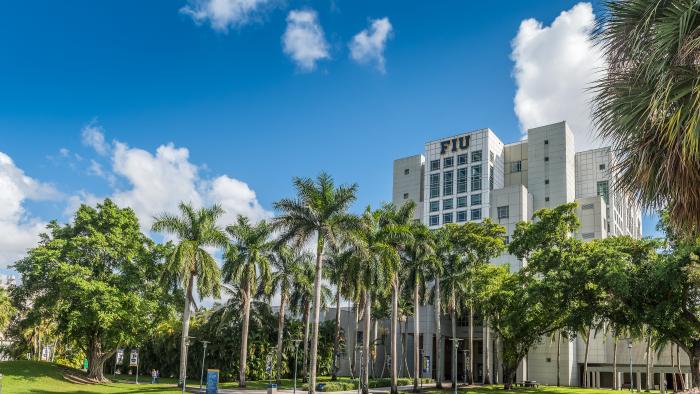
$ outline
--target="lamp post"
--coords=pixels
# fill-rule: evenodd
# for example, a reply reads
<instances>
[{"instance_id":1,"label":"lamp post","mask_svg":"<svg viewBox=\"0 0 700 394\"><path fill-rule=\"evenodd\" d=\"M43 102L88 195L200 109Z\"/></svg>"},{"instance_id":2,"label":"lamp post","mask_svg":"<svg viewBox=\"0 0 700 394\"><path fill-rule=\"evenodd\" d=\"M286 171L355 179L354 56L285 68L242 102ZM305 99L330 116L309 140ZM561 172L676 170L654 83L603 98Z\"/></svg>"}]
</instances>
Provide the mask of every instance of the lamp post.
<instances>
[{"instance_id":1,"label":"lamp post","mask_svg":"<svg viewBox=\"0 0 700 394\"><path fill-rule=\"evenodd\" d=\"M633 378L632 361L632 353L631 355L632 347L632 340L630 337L628 340L629 362L630 360L630 392L633 392L634 382Z\"/></svg>"},{"instance_id":2,"label":"lamp post","mask_svg":"<svg viewBox=\"0 0 700 394\"><path fill-rule=\"evenodd\" d=\"M464 377L465 385L472 382L468 382L468 376L467 372L468 368L468 363L467 361L469 357L468 358L469 350L467 349L463 349L465 350L462 350L463 355L464 371Z\"/></svg>"},{"instance_id":3,"label":"lamp post","mask_svg":"<svg viewBox=\"0 0 700 394\"><path fill-rule=\"evenodd\" d=\"M200 384L199 388L200 392L202 391L203 377L204 368L206 356L206 351L208 343L211 343L208 341L200 341L203 345L203 356L201 368L200 380Z\"/></svg>"},{"instance_id":4,"label":"lamp post","mask_svg":"<svg viewBox=\"0 0 700 394\"><path fill-rule=\"evenodd\" d=\"M185 354L184 367L184 371L182 385L182 393L184 394L185 392L186 383L187 375L186 377L187 371L187 358L188 350L190 345L190 341L196 337L187 336L185 342Z\"/></svg>"},{"instance_id":5,"label":"lamp post","mask_svg":"<svg viewBox=\"0 0 700 394\"><path fill-rule=\"evenodd\" d=\"M300 339L294 339L293 341L295 349L294 362L294 376L293 393L296 394L297 378L297 353L299 345L302 340Z\"/></svg>"},{"instance_id":6,"label":"lamp post","mask_svg":"<svg viewBox=\"0 0 700 394\"><path fill-rule=\"evenodd\" d=\"M356 348L359 352L359 356L360 361L359 365L358 384L358 394L361 394L362 390L362 385L364 368L363 361L363 346L361 345L357 345Z\"/></svg>"},{"instance_id":7,"label":"lamp post","mask_svg":"<svg viewBox=\"0 0 700 394\"><path fill-rule=\"evenodd\" d=\"M453 338L449 338L453 343L453 350L452 355L453 363L454 363L452 367L453 374L452 378L453 382L453 390L454 394L458 393L457 392L457 381L458 383L457 376L457 355L459 344L459 342L463 340L461 338L451 337Z\"/></svg>"}]
</instances>

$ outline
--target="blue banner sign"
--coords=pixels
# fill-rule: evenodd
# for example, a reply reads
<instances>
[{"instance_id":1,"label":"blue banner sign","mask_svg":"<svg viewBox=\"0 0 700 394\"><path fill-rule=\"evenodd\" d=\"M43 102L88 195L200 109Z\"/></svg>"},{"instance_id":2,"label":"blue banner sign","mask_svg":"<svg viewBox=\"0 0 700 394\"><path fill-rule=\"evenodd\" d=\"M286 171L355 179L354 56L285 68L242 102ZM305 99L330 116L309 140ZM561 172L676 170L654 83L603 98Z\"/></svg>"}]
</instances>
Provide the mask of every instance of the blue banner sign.
<instances>
[{"instance_id":1,"label":"blue banner sign","mask_svg":"<svg viewBox=\"0 0 700 394\"><path fill-rule=\"evenodd\" d=\"M207 371L206 390L206 394L218 394L219 370L217 369L208 369Z\"/></svg>"}]
</instances>

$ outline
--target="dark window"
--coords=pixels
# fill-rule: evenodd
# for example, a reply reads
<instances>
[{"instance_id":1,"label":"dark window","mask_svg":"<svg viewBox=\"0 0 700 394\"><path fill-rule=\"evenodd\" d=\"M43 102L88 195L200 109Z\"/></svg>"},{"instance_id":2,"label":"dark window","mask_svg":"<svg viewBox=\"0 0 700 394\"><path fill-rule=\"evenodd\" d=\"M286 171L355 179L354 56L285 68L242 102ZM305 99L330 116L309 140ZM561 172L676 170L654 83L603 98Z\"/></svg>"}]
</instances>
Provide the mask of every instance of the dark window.
<instances>
[{"instance_id":1,"label":"dark window","mask_svg":"<svg viewBox=\"0 0 700 394\"><path fill-rule=\"evenodd\" d=\"M438 173L433 173L435 174L430 174L430 196L431 198L438 197L439 195L440 181L440 174Z\"/></svg>"},{"instance_id":2,"label":"dark window","mask_svg":"<svg viewBox=\"0 0 700 394\"><path fill-rule=\"evenodd\" d=\"M409 193L404 193L403 195L403 199L408 199L409 197Z\"/></svg>"},{"instance_id":3,"label":"dark window","mask_svg":"<svg viewBox=\"0 0 700 394\"><path fill-rule=\"evenodd\" d=\"M482 197L481 193L477 194L472 194L471 196L471 200L470 205L480 205L482 202Z\"/></svg>"},{"instance_id":4,"label":"dark window","mask_svg":"<svg viewBox=\"0 0 700 394\"><path fill-rule=\"evenodd\" d=\"M547 179L545 179L545 184L549 184L549 180Z\"/></svg>"},{"instance_id":5,"label":"dark window","mask_svg":"<svg viewBox=\"0 0 700 394\"><path fill-rule=\"evenodd\" d=\"M446 171L445 173L444 171L443 190L443 195L447 196L453 194L454 187L453 186L453 180L454 172L452 171Z\"/></svg>"},{"instance_id":6,"label":"dark window","mask_svg":"<svg viewBox=\"0 0 700 394\"><path fill-rule=\"evenodd\" d=\"M549 142L546 138L544 141L545 146L546 145L548 145L548 141Z\"/></svg>"},{"instance_id":7,"label":"dark window","mask_svg":"<svg viewBox=\"0 0 700 394\"><path fill-rule=\"evenodd\" d=\"M509 236L504 236L504 244L507 245L510 243L510 239Z\"/></svg>"},{"instance_id":8,"label":"dark window","mask_svg":"<svg viewBox=\"0 0 700 394\"><path fill-rule=\"evenodd\" d=\"M480 220L481 218L481 209L472 209L470 213L471 219L472 220Z\"/></svg>"},{"instance_id":9,"label":"dark window","mask_svg":"<svg viewBox=\"0 0 700 394\"><path fill-rule=\"evenodd\" d=\"M608 203L609 191L608 185L608 181L598 181L597 184L597 195L602 196L606 204Z\"/></svg>"},{"instance_id":10,"label":"dark window","mask_svg":"<svg viewBox=\"0 0 700 394\"><path fill-rule=\"evenodd\" d=\"M446 213L444 214L443 215L443 224L452 223L453 221L453 214L451 213Z\"/></svg>"},{"instance_id":11,"label":"dark window","mask_svg":"<svg viewBox=\"0 0 700 394\"><path fill-rule=\"evenodd\" d=\"M474 191L480 190L482 189L481 185L482 167L481 165L475 165L471 167L471 190Z\"/></svg>"},{"instance_id":12,"label":"dark window","mask_svg":"<svg viewBox=\"0 0 700 394\"><path fill-rule=\"evenodd\" d=\"M463 168L458 168L457 171L457 193L466 193L467 191L467 168L465 167Z\"/></svg>"},{"instance_id":13,"label":"dark window","mask_svg":"<svg viewBox=\"0 0 700 394\"><path fill-rule=\"evenodd\" d=\"M448 210L453 209L454 200L451 198L447 199L444 199L443 202L443 210Z\"/></svg>"},{"instance_id":14,"label":"dark window","mask_svg":"<svg viewBox=\"0 0 700 394\"><path fill-rule=\"evenodd\" d=\"M439 225L439 216L437 215L431 215L429 218L429 224L430 226L434 226Z\"/></svg>"},{"instance_id":15,"label":"dark window","mask_svg":"<svg viewBox=\"0 0 700 394\"><path fill-rule=\"evenodd\" d=\"M439 207L440 203L439 201L431 201L429 204L429 210L430 212L434 212L439 211Z\"/></svg>"},{"instance_id":16,"label":"dark window","mask_svg":"<svg viewBox=\"0 0 700 394\"><path fill-rule=\"evenodd\" d=\"M430 167L431 171L437 170L440 169L440 161L438 160L432 160L430 164Z\"/></svg>"},{"instance_id":17,"label":"dark window","mask_svg":"<svg viewBox=\"0 0 700 394\"><path fill-rule=\"evenodd\" d=\"M600 164L599 166L599 170L605 170L606 166L605 164Z\"/></svg>"},{"instance_id":18,"label":"dark window","mask_svg":"<svg viewBox=\"0 0 700 394\"><path fill-rule=\"evenodd\" d=\"M545 202L549 202L549 197L545 197Z\"/></svg>"},{"instance_id":19,"label":"dark window","mask_svg":"<svg viewBox=\"0 0 700 394\"><path fill-rule=\"evenodd\" d=\"M405 169L404 172L405 175L409 175L410 171L409 169Z\"/></svg>"},{"instance_id":20,"label":"dark window","mask_svg":"<svg viewBox=\"0 0 700 394\"><path fill-rule=\"evenodd\" d=\"M509 216L509 206L499 206L501 207L497 207L497 215L498 219L507 219Z\"/></svg>"},{"instance_id":21,"label":"dark window","mask_svg":"<svg viewBox=\"0 0 700 394\"><path fill-rule=\"evenodd\" d=\"M457 208L462 208L466 207L468 203L467 200L467 196L462 196L457 198Z\"/></svg>"},{"instance_id":22,"label":"dark window","mask_svg":"<svg viewBox=\"0 0 700 394\"><path fill-rule=\"evenodd\" d=\"M475 152L471 152L471 162L480 162L482 159L482 151L473 151Z\"/></svg>"},{"instance_id":23,"label":"dark window","mask_svg":"<svg viewBox=\"0 0 700 394\"><path fill-rule=\"evenodd\" d=\"M547 155L544 159L545 162L548 162L549 161L549 157Z\"/></svg>"},{"instance_id":24,"label":"dark window","mask_svg":"<svg viewBox=\"0 0 700 394\"><path fill-rule=\"evenodd\" d=\"M456 214L456 221L459 222L466 222L467 220L467 211L458 211Z\"/></svg>"},{"instance_id":25,"label":"dark window","mask_svg":"<svg viewBox=\"0 0 700 394\"><path fill-rule=\"evenodd\" d=\"M443 163L443 167L446 168L453 167L454 163L454 157L450 157L452 156L448 157L445 157Z\"/></svg>"},{"instance_id":26,"label":"dark window","mask_svg":"<svg viewBox=\"0 0 700 394\"><path fill-rule=\"evenodd\" d=\"M511 163L511 172L521 172L522 170L522 161L516 161Z\"/></svg>"},{"instance_id":27,"label":"dark window","mask_svg":"<svg viewBox=\"0 0 700 394\"><path fill-rule=\"evenodd\" d=\"M468 156L467 154L461 154L457 156L457 165L463 165L467 164Z\"/></svg>"}]
</instances>

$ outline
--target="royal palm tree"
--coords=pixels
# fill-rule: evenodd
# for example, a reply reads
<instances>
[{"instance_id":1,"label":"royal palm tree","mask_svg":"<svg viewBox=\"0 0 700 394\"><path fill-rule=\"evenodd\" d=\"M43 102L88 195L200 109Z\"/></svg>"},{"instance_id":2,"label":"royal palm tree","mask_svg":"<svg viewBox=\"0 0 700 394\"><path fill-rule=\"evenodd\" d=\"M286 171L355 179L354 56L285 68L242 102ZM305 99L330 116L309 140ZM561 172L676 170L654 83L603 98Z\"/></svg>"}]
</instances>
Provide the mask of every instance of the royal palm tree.
<instances>
[{"instance_id":1,"label":"royal palm tree","mask_svg":"<svg viewBox=\"0 0 700 394\"><path fill-rule=\"evenodd\" d=\"M325 173L321 173L315 181L309 178L294 178L293 182L297 195L295 199L282 199L274 204L275 209L281 213L274 221L275 228L280 231L280 242L292 241L298 248L315 238L316 244L314 291L314 310L311 349L311 357L309 390L311 394L315 393L319 319L320 315L322 279L323 273L323 254L327 243L334 244L338 243L341 238L356 228L356 217L347 213L350 204L356 199L357 185L344 186L336 187L332 177Z\"/></svg>"},{"instance_id":2,"label":"royal palm tree","mask_svg":"<svg viewBox=\"0 0 700 394\"><path fill-rule=\"evenodd\" d=\"M251 298L257 294L269 294L271 281L270 259L274 244L270 239L271 227L264 219L253 225L246 217L239 215L235 224L227 226L226 230L232 239L224 252L223 278L226 283L234 283L238 285L243 303L243 315L241 335L241 342L239 372L239 387L246 387L247 347Z\"/></svg>"},{"instance_id":3,"label":"royal palm tree","mask_svg":"<svg viewBox=\"0 0 700 394\"><path fill-rule=\"evenodd\" d=\"M607 70L594 87L594 119L601 135L610 140L618 157L613 169L620 177L617 183L619 188L636 196L645 208L655 211L660 208L667 208L673 223L680 228L697 234L700 228L700 162L700 91L697 87L700 82L700 69L698 65L700 25L700 3L686 0L622 0L606 2L608 10L601 22L597 38L607 61Z\"/></svg>"},{"instance_id":4,"label":"royal palm tree","mask_svg":"<svg viewBox=\"0 0 700 394\"><path fill-rule=\"evenodd\" d=\"M300 252L287 246L281 245L271 255L270 264L274 271L271 276L271 288L272 292L279 291L280 299L280 305L278 315L278 329L277 348L276 379L279 384L281 375L285 315L287 303L292 289L299 280L303 280L302 276L304 267L309 265L313 257L310 253Z\"/></svg>"},{"instance_id":5,"label":"royal palm tree","mask_svg":"<svg viewBox=\"0 0 700 394\"><path fill-rule=\"evenodd\" d=\"M442 337L441 322L443 311L441 284L445 263L450 257L452 253L452 246L450 242L449 227L441 227L431 233L434 238L436 258L438 262L436 269L432 273L431 278L433 285L431 291L430 298L434 307L435 316L436 344L435 356L436 374L436 388L442 388L443 371L442 354L444 347L444 342Z\"/></svg>"},{"instance_id":6,"label":"royal palm tree","mask_svg":"<svg viewBox=\"0 0 700 394\"><path fill-rule=\"evenodd\" d=\"M404 269L407 286L412 289L414 313L414 346L413 355L414 377L414 391L419 391L420 367L420 332L419 311L422 297L424 298L426 282L439 267L438 261L435 255L435 249L434 238L429 229L424 225L419 223L415 223L411 226L412 240L407 246L405 250L404 257L405 262Z\"/></svg>"},{"instance_id":7,"label":"royal palm tree","mask_svg":"<svg viewBox=\"0 0 700 394\"><path fill-rule=\"evenodd\" d=\"M194 303L193 290L195 283L200 297L220 297L220 281L221 275L219 267L216 261L205 248L210 247L224 247L227 242L224 232L218 227L216 222L224 212L218 204L208 208L194 209L190 203L179 203L180 216L164 213L156 217L151 230L158 232L165 232L175 235L179 241L170 254L166 256L164 272L168 275L176 276L185 291L180 358L179 385L184 382L186 373L187 345L191 310Z\"/></svg>"},{"instance_id":8,"label":"royal palm tree","mask_svg":"<svg viewBox=\"0 0 700 394\"><path fill-rule=\"evenodd\" d=\"M331 380L337 380L338 365L340 350L341 326L340 318L341 312L341 297L350 293L352 276L349 271L353 254L351 249L339 250L333 247L332 250L325 258L326 275L329 280L335 287L335 326L334 345L332 375Z\"/></svg>"}]
</instances>

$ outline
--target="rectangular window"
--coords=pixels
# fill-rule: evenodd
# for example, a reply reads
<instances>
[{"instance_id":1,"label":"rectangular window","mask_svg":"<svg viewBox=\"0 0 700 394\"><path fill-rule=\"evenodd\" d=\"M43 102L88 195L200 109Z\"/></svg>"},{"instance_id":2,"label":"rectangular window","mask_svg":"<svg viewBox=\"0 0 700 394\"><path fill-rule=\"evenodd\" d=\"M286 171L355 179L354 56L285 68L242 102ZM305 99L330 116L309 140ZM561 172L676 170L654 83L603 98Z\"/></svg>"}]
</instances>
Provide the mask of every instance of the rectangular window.
<instances>
[{"instance_id":1,"label":"rectangular window","mask_svg":"<svg viewBox=\"0 0 700 394\"><path fill-rule=\"evenodd\" d=\"M447 213L443 214L443 224L453 223L453 217L452 213Z\"/></svg>"},{"instance_id":2,"label":"rectangular window","mask_svg":"<svg viewBox=\"0 0 700 394\"><path fill-rule=\"evenodd\" d=\"M544 159L545 162L548 162L549 161L549 157L547 155Z\"/></svg>"},{"instance_id":3,"label":"rectangular window","mask_svg":"<svg viewBox=\"0 0 700 394\"><path fill-rule=\"evenodd\" d=\"M511 172L521 172L522 170L522 161L516 161L511 163Z\"/></svg>"},{"instance_id":4,"label":"rectangular window","mask_svg":"<svg viewBox=\"0 0 700 394\"><path fill-rule=\"evenodd\" d=\"M458 211L456 214L456 221L459 222L466 222L467 220L467 211Z\"/></svg>"},{"instance_id":5,"label":"rectangular window","mask_svg":"<svg viewBox=\"0 0 700 394\"><path fill-rule=\"evenodd\" d=\"M430 170L432 171L439 170L440 168L440 161L438 160L432 160L430 163Z\"/></svg>"},{"instance_id":6,"label":"rectangular window","mask_svg":"<svg viewBox=\"0 0 700 394\"><path fill-rule=\"evenodd\" d=\"M405 175L409 175L410 171L410 169L405 169L404 172Z\"/></svg>"},{"instance_id":7,"label":"rectangular window","mask_svg":"<svg viewBox=\"0 0 700 394\"><path fill-rule=\"evenodd\" d=\"M448 210L453 209L453 206L454 200L451 198L447 199L444 199L443 202L443 210Z\"/></svg>"},{"instance_id":8,"label":"rectangular window","mask_svg":"<svg viewBox=\"0 0 700 394\"><path fill-rule=\"evenodd\" d=\"M454 163L454 157L450 156L451 157L445 157L443 161L443 168L448 168L453 167Z\"/></svg>"},{"instance_id":9,"label":"rectangular window","mask_svg":"<svg viewBox=\"0 0 700 394\"><path fill-rule=\"evenodd\" d=\"M457 208L462 208L466 207L468 203L467 200L467 196L462 196L457 198Z\"/></svg>"},{"instance_id":10,"label":"rectangular window","mask_svg":"<svg viewBox=\"0 0 700 394\"><path fill-rule=\"evenodd\" d=\"M439 211L440 206L440 202L438 201L431 201L429 204L429 211L431 212L435 212Z\"/></svg>"},{"instance_id":11,"label":"rectangular window","mask_svg":"<svg viewBox=\"0 0 700 394\"><path fill-rule=\"evenodd\" d=\"M472 209L470 213L471 218L469 219L472 220L480 220L481 218L481 209Z\"/></svg>"},{"instance_id":12,"label":"rectangular window","mask_svg":"<svg viewBox=\"0 0 700 394\"><path fill-rule=\"evenodd\" d=\"M443 184L443 195L448 196L453 194L454 187L453 182L454 171L445 171L443 177L444 175Z\"/></svg>"},{"instance_id":13,"label":"rectangular window","mask_svg":"<svg viewBox=\"0 0 700 394\"><path fill-rule=\"evenodd\" d=\"M582 236L583 239L591 239L595 237L595 234L593 233L583 233Z\"/></svg>"},{"instance_id":14,"label":"rectangular window","mask_svg":"<svg viewBox=\"0 0 700 394\"><path fill-rule=\"evenodd\" d=\"M500 206L498 207L497 208L497 215L498 219L505 219L509 218L509 206Z\"/></svg>"},{"instance_id":15,"label":"rectangular window","mask_svg":"<svg viewBox=\"0 0 700 394\"><path fill-rule=\"evenodd\" d=\"M545 185L548 185L549 184L549 180L547 179L545 179Z\"/></svg>"},{"instance_id":16,"label":"rectangular window","mask_svg":"<svg viewBox=\"0 0 700 394\"><path fill-rule=\"evenodd\" d=\"M458 168L457 171L457 193L466 193L467 191L467 168L465 167L463 168Z\"/></svg>"},{"instance_id":17,"label":"rectangular window","mask_svg":"<svg viewBox=\"0 0 700 394\"><path fill-rule=\"evenodd\" d=\"M435 174L430 174L430 198L439 197L440 179L440 174L438 173L433 173Z\"/></svg>"},{"instance_id":18,"label":"rectangular window","mask_svg":"<svg viewBox=\"0 0 700 394\"><path fill-rule=\"evenodd\" d=\"M546 144L547 146L549 141L545 139L544 142L545 146Z\"/></svg>"},{"instance_id":19,"label":"rectangular window","mask_svg":"<svg viewBox=\"0 0 700 394\"><path fill-rule=\"evenodd\" d=\"M598 181L597 184L597 194L598 196L602 196L606 204L608 203L609 192L608 185L608 181Z\"/></svg>"},{"instance_id":20,"label":"rectangular window","mask_svg":"<svg viewBox=\"0 0 700 394\"><path fill-rule=\"evenodd\" d=\"M404 193L403 195L403 199L408 199L409 197L409 193Z\"/></svg>"},{"instance_id":21,"label":"rectangular window","mask_svg":"<svg viewBox=\"0 0 700 394\"><path fill-rule=\"evenodd\" d=\"M429 218L429 224L430 226L434 226L439 225L439 216L437 215L431 215Z\"/></svg>"},{"instance_id":22,"label":"rectangular window","mask_svg":"<svg viewBox=\"0 0 700 394\"><path fill-rule=\"evenodd\" d=\"M481 165L476 165L471 167L471 190L474 191L480 190L482 189L481 185L482 167Z\"/></svg>"},{"instance_id":23,"label":"rectangular window","mask_svg":"<svg viewBox=\"0 0 700 394\"><path fill-rule=\"evenodd\" d=\"M493 166L491 165L489 165L489 190L493 190L494 186L494 179Z\"/></svg>"},{"instance_id":24,"label":"rectangular window","mask_svg":"<svg viewBox=\"0 0 700 394\"><path fill-rule=\"evenodd\" d=\"M503 241L504 239L504 244L507 245L510 243L510 239L509 236L505 235Z\"/></svg>"},{"instance_id":25,"label":"rectangular window","mask_svg":"<svg viewBox=\"0 0 700 394\"><path fill-rule=\"evenodd\" d=\"M468 160L468 155L466 154L461 154L457 156L457 165L466 165Z\"/></svg>"},{"instance_id":26,"label":"rectangular window","mask_svg":"<svg viewBox=\"0 0 700 394\"><path fill-rule=\"evenodd\" d=\"M471 196L471 200L470 205L481 205L482 203L482 197L481 193L477 194L472 194Z\"/></svg>"},{"instance_id":27,"label":"rectangular window","mask_svg":"<svg viewBox=\"0 0 700 394\"><path fill-rule=\"evenodd\" d=\"M599 170L605 170L606 166L605 164L600 164L599 166Z\"/></svg>"},{"instance_id":28,"label":"rectangular window","mask_svg":"<svg viewBox=\"0 0 700 394\"><path fill-rule=\"evenodd\" d=\"M482 151L475 151L471 152L471 162L478 162L482 161Z\"/></svg>"},{"instance_id":29,"label":"rectangular window","mask_svg":"<svg viewBox=\"0 0 700 394\"><path fill-rule=\"evenodd\" d=\"M495 157L494 152L490 151L489 152L489 158L490 162L493 162Z\"/></svg>"},{"instance_id":30,"label":"rectangular window","mask_svg":"<svg viewBox=\"0 0 700 394\"><path fill-rule=\"evenodd\" d=\"M588 204L586 204L582 205L582 210L589 210L594 209L594 204L592 203Z\"/></svg>"}]
</instances>

